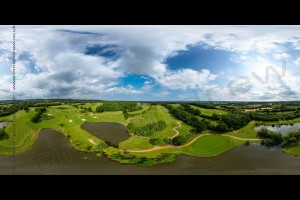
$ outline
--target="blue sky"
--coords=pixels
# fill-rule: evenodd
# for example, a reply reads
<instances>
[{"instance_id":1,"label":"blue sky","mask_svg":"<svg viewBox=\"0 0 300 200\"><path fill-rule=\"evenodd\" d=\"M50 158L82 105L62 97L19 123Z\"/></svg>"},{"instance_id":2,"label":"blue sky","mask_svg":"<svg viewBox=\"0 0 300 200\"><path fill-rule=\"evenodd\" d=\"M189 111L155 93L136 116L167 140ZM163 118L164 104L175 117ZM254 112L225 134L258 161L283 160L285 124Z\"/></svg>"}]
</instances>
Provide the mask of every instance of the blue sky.
<instances>
[{"instance_id":1,"label":"blue sky","mask_svg":"<svg viewBox=\"0 0 300 200\"><path fill-rule=\"evenodd\" d=\"M16 94L18 99L37 98L70 98L116 100L141 100L145 101L166 100L178 101L187 100L220 101L224 100L247 101L265 101L300 100L300 88L299 84L300 66L300 26L17 26L17 87ZM0 99L11 99L11 26L0 26Z\"/></svg>"}]
</instances>

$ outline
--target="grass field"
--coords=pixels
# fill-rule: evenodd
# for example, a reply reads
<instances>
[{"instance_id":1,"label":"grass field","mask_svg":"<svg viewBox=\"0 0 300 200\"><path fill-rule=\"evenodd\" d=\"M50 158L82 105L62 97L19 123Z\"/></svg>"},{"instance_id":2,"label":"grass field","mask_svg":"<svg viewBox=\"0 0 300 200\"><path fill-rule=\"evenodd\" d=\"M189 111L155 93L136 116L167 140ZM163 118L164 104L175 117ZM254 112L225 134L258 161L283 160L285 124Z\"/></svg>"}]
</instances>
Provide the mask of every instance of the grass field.
<instances>
[{"instance_id":1,"label":"grass field","mask_svg":"<svg viewBox=\"0 0 300 200\"><path fill-rule=\"evenodd\" d=\"M97 107L103 104L104 103L85 103L84 107L90 107L93 109L91 110L95 112L96 108Z\"/></svg>"},{"instance_id":2,"label":"grass field","mask_svg":"<svg viewBox=\"0 0 300 200\"><path fill-rule=\"evenodd\" d=\"M256 138L257 133L253 129L256 123L256 121L252 121L250 122L244 127L236 131L231 132L227 133L226 134L226 135L230 135L242 138L254 138L252 139Z\"/></svg>"},{"instance_id":3,"label":"grass field","mask_svg":"<svg viewBox=\"0 0 300 200\"><path fill-rule=\"evenodd\" d=\"M188 155L204 157L208 157L215 156L232 148L236 146L238 146L244 143L243 141L218 135L208 135L202 137L198 139L193 143L190 146L184 147L183 152Z\"/></svg>"},{"instance_id":4,"label":"grass field","mask_svg":"<svg viewBox=\"0 0 300 200\"><path fill-rule=\"evenodd\" d=\"M131 112L127 112L130 114L139 115L144 111L147 111L150 106L148 105L146 105L142 104L142 110L135 111Z\"/></svg>"},{"instance_id":5,"label":"grass field","mask_svg":"<svg viewBox=\"0 0 300 200\"><path fill-rule=\"evenodd\" d=\"M119 148L123 150L127 149L134 150L138 150L149 149L153 147L154 146L149 143L149 138L136 136L132 136L134 137L131 137L127 140L122 142L119 144Z\"/></svg>"},{"instance_id":6,"label":"grass field","mask_svg":"<svg viewBox=\"0 0 300 200\"><path fill-rule=\"evenodd\" d=\"M202 112L200 113L207 116L211 116L214 114L212 113L221 114L226 114L227 112L223 110L213 109L208 109L199 107L192 105L190 106L196 109L198 109Z\"/></svg>"},{"instance_id":7,"label":"grass field","mask_svg":"<svg viewBox=\"0 0 300 200\"><path fill-rule=\"evenodd\" d=\"M167 153L182 154L193 156L204 157L210 157L218 155L232 148L243 144L245 141L238 140L236 139L230 138L220 135L208 135L201 137L189 146L181 148L172 148L157 150L149 152L147 152L131 153L137 156L144 156L154 158L159 156L163 153Z\"/></svg>"},{"instance_id":8,"label":"grass field","mask_svg":"<svg viewBox=\"0 0 300 200\"><path fill-rule=\"evenodd\" d=\"M150 110L144 114L140 116L135 116L131 118L129 118L129 121L133 123L136 126L143 126L150 123L156 122L160 120L164 120L166 122L167 128L164 129L155 133L153 137L158 138L163 138L172 137L175 133L173 129L173 128L178 126L178 120L174 118L169 114L168 110L164 107L159 105L154 105L156 106L152 106ZM184 135L189 133L189 131L192 127L183 123L182 122L182 127L176 129L179 131L180 135Z\"/></svg>"},{"instance_id":9,"label":"grass field","mask_svg":"<svg viewBox=\"0 0 300 200\"><path fill-rule=\"evenodd\" d=\"M219 113L226 114L226 111L215 109L206 109L191 105L191 107L198 109L201 111L201 114L205 115L204 117L203 117L199 116L195 116L200 119L200 120L205 119L209 121L214 125L216 125L219 123L215 120L214 120L207 118L206 119L205 116L208 116L208 117L212 116L213 113ZM170 104L175 107L181 106L180 105L180 104ZM209 111L209 110L213 110L214 111Z\"/></svg>"}]
</instances>

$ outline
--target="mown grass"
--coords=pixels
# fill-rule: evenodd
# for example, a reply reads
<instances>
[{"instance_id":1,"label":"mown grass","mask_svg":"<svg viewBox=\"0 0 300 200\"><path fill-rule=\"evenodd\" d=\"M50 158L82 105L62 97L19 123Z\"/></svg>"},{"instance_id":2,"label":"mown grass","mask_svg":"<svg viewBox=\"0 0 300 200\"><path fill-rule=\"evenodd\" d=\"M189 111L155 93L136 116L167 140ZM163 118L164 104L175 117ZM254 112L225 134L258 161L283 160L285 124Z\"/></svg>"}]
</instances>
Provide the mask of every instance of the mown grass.
<instances>
[{"instance_id":1,"label":"mown grass","mask_svg":"<svg viewBox=\"0 0 300 200\"><path fill-rule=\"evenodd\" d=\"M190 145L185 147L175 148L162 149L148 152L140 152L130 153L140 157L145 156L151 158L159 157L162 153L184 154L187 155L201 157L210 157L218 155L228 150L245 143L245 141L239 140L232 138L227 137L220 135L212 134L214 135L207 135L199 138Z\"/></svg>"},{"instance_id":2,"label":"mown grass","mask_svg":"<svg viewBox=\"0 0 300 200\"><path fill-rule=\"evenodd\" d=\"M141 107L142 105L142 110L135 111L131 112L127 112L130 114L139 115L144 111L147 111L150 106L148 105L146 105L142 104Z\"/></svg>"},{"instance_id":3,"label":"mown grass","mask_svg":"<svg viewBox=\"0 0 300 200\"><path fill-rule=\"evenodd\" d=\"M149 138L136 136L132 136L134 137L131 137L127 140L124 141L119 144L119 148L123 150L129 149L132 150L138 150L149 149L153 147L154 146L149 143Z\"/></svg>"},{"instance_id":4,"label":"mown grass","mask_svg":"<svg viewBox=\"0 0 300 200\"><path fill-rule=\"evenodd\" d=\"M222 136L220 135L208 135L200 138L190 145L186 147L184 147L183 152L188 155L194 156L207 157L215 156L228 150L232 148L240 145L244 143L244 141L239 140Z\"/></svg>"},{"instance_id":5,"label":"mown grass","mask_svg":"<svg viewBox=\"0 0 300 200\"><path fill-rule=\"evenodd\" d=\"M244 127L236 131L226 133L226 135L230 135L242 138L247 138L252 139L257 138L256 135L257 137L257 132L253 130L254 127L256 123L256 121L252 121L250 122Z\"/></svg>"},{"instance_id":6,"label":"mown grass","mask_svg":"<svg viewBox=\"0 0 300 200\"><path fill-rule=\"evenodd\" d=\"M201 114L208 116L212 116L214 114L212 113L221 114L227 114L227 111L216 109L209 109L203 108L196 106L192 105L190 106L201 111Z\"/></svg>"}]
</instances>

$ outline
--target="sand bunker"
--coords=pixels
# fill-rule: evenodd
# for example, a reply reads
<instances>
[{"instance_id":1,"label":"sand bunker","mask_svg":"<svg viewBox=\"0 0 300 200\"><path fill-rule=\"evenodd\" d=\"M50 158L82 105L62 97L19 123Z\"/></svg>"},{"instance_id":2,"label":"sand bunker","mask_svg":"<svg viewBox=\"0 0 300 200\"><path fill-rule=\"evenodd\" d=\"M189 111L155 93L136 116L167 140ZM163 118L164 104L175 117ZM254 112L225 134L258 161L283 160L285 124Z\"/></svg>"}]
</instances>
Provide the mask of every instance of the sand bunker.
<instances>
[{"instance_id":1,"label":"sand bunker","mask_svg":"<svg viewBox=\"0 0 300 200\"><path fill-rule=\"evenodd\" d=\"M81 119L82 121L86 121L86 119Z\"/></svg>"},{"instance_id":2,"label":"sand bunker","mask_svg":"<svg viewBox=\"0 0 300 200\"><path fill-rule=\"evenodd\" d=\"M72 120L69 120L69 122L72 122Z\"/></svg>"},{"instance_id":3,"label":"sand bunker","mask_svg":"<svg viewBox=\"0 0 300 200\"><path fill-rule=\"evenodd\" d=\"M89 137L88 141L93 144L96 145L96 144L93 139L90 139Z\"/></svg>"}]
</instances>

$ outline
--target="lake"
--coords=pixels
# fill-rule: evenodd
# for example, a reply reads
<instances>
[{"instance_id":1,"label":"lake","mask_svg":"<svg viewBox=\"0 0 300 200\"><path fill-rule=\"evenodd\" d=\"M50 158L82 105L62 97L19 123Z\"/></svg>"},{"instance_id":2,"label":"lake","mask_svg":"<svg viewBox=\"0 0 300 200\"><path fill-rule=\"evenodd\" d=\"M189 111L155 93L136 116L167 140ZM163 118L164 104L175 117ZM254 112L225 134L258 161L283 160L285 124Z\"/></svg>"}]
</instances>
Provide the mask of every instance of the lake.
<instances>
[{"instance_id":1,"label":"lake","mask_svg":"<svg viewBox=\"0 0 300 200\"><path fill-rule=\"evenodd\" d=\"M268 126L262 125L254 127L254 130L257 131L263 128L265 128L271 131L274 131L279 132L283 134L285 134L291 131L298 131L296 130L300 129L300 123L296 123L292 125L283 125L277 126L271 127L273 126Z\"/></svg>"},{"instance_id":2,"label":"lake","mask_svg":"<svg viewBox=\"0 0 300 200\"><path fill-rule=\"evenodd\" d=\"M85 130L94 135L102 139L109 144L112 145L118 146L119 143L123 141L128 139L129 137L128 131L124 125L118 123L100 122L90 123L92 122L85 122L81 127Z\"/></svg>"},{"instance_id":3,"label":"lake","mask_svg":"<svg viewBox=\"0 0 300 200\"><path fill-rule=\"evenodd\" d=\"M40 133L39 137L30 150L20 155L16 156L16 174L300 174L300 157L290 155L282 152L280 148L268 148L258 144L254 144L247 146L240 146L215 157L207 158L202 158L186 156L179 156L174 163L161 164L151 167L139 167L131 164L123 165L110 160L104 156L99 158L90 153L83 153L76 150L70 145L65 137L59 132L49 129L45 129ZM12 174L13 159L12 156L0 156L0 174Z\"/></svg>"},{"instance_id":4,"label":"lake","mask_svg":"<svg viewBox=\"0 0 300 200\"><path fill-rule=\"evenodd\" d=\"M9 122L0 122L0 128L2 128L7 126L11 123Z\"/></svg>"}]
</instances>

